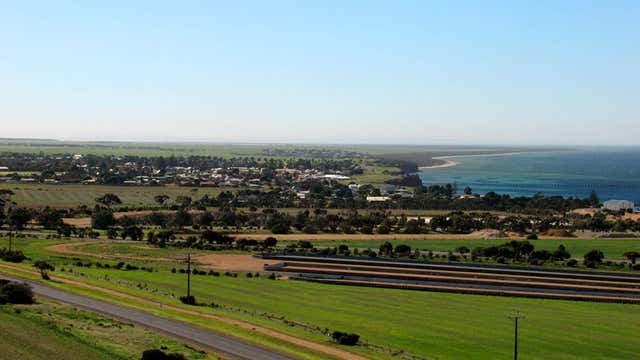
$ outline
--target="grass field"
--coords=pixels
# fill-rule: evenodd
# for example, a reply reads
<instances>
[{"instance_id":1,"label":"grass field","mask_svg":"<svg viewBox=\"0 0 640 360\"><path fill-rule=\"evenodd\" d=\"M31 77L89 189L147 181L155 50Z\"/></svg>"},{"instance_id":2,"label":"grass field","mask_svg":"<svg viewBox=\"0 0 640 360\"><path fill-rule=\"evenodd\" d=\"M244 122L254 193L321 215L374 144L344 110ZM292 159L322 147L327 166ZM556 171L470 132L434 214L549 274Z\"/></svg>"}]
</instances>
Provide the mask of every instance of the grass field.
<instances>
[{"instance_id":1,"label":"grass field","mask_svg":"<svg viewBox=\"0 0 640 360\"><path fill-rule=\"evenodd\" d=\"M113 193L119 196L123 203L121 206L152 206L157 205L154 200L154 196L162 194L170 196L170 202L180 195L190 196L194 198L199 198L205 195L216 196L222 191L235 191L234 189L216 188L198 188L176 187L171 186L161 187L121 186L97 185L75 185L15 184L0 184L0 189L8 189L15 192L11 199L21 206L39 206L70 207L82 205L94 206L96 198L107 193Z\"/></svg>"},{"instance_id":2,"label":"grass field","mask_svg":"<svg viewBox=\"0 0 640 360\"><path fill-rule=\"evenodd\" d=\"M640 252L640 239L541 239L537 240L530 240L537 250L555 250L561 243L575 257L581 257L587 252L593 249L597 249L603 251L606 259L624 259L623 254L628 251L636 251ZM452 251L459 246L465 246L471 249L478 247L484 247L502 244L510 240L500 239L426 239L422 240L400 240L392 241L393 245L406 244L415 249L439 251ZM314 241L314 245L320 247L335 247L344 244L352 248L364 248L377 249L384 241L373 240L351 241L337 241ZM283 241L282 244L286 244L289 242Z\"/></svg>"},{"instance_id":3,"label":"grass field","mask_svg":"<svg viewBox=\"0 0 640 360\"><path fill-rule=\"evenodd\" d=\"M10 305L0 306L0 346L2 359L47 360L90 359L139 359L143 351L148 349L165 347L168 352L178 352L186 355L190 359L213 359L214 357L201 353L170 339L165 338L150 331L68 306L50 302L41 302L34 305Z\"/></svg>"},{"instance_id":4,"label":"grass field","mask_svg":"<svg viewBox=\"0 0 640 360\"><path fill-rule=\"evenodd\" d=\"M200 302L222 304L222 309L202 308L232 317L247 319L293 334L304 335L304 330L252 315L265 313L283 316L287 319L319 327L359 333L365 342L430 359L485 359L508 358L511 352L513 324L506 316L516 308L527 315L520 328L520 349L522 359L635 359L638 351L637 333L640 329L640 305L613 304L452 294L341 286L289 281L224 277L194 276L192 280L193 293ZM65 272L64 276L131 292L160 301L175 302L170 294L181 295L184 291L185 275L171 273L161 267L156 272L114 270L74 267L74 273ZM42 251L43 247L56 242L49 240L22 240L21 246L34 260L51 256ZM392 358L387 351L359 349L359 351L375 358ZM74 262L59 255L54 259L58 264ZM308 338L322 339L318 335L309 333Z\"/></svg>"}]
</instances>

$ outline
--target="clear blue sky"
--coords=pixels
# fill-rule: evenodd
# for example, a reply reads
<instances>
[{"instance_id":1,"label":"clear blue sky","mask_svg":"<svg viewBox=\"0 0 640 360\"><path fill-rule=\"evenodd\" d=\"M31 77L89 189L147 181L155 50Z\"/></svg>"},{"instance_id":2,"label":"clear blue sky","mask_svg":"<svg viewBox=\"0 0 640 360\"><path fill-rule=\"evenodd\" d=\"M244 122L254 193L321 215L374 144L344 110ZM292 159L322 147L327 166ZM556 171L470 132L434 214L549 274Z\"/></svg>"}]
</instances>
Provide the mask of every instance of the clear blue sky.
<instances>
[{"instance_id":1,"label":"clear blue sky","mask_svg":"<svg viewBox=\"0 0 640 360\"><path fill-rule=\"evenodd\" d=\"M640 1L562 1L438 2L416 1L224 1L102 1L4 1L0 6L0 137L40 137L65 139L255 141L357 143L482 144L637 144L640 137Z\"/></svg>"}]
</instances>

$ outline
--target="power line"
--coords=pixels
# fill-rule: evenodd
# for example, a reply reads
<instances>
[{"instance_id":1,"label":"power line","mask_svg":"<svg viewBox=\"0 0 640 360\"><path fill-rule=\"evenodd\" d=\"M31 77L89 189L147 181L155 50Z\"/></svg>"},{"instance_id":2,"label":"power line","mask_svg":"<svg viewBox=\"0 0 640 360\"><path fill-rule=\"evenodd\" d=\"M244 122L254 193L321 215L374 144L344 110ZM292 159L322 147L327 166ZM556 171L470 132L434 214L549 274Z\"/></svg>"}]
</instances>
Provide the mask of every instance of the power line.
<instances>
[{"instance_id":1,"label":"power line","mask_svg":"<svg viewBox=\"0 0 640 360\"><path fill-rule=\"evenodd\" d=\"M508 315L508 318L514 320L514 360L517 360L518 356L518 320L526 318L516 309L512 315Z\"/></svg>"}]
</instances>

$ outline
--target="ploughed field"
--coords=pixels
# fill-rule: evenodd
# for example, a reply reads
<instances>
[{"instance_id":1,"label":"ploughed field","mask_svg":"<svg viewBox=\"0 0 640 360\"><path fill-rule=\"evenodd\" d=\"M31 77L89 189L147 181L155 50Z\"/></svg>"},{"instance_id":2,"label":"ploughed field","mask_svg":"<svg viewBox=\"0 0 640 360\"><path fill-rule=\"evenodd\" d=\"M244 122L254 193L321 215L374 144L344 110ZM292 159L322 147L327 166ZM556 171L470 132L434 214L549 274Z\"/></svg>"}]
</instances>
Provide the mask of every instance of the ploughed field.
<instances>
[{"instance_id":1,"label":"ploughed field","mask_svg":"<svg viewBox=\"0 0 640 360\"><path fill-rule=\"evenodd\" d=\"M292 255L261 255L263 259L283 261L281 263L265 266L266 270L296 274L288 277L292 279L332 284L462 293L593 301L629 303L640 303L640 274L573 271L472 264L454 264L438 262L399 261Z\"/></svg>"}]
</instances>

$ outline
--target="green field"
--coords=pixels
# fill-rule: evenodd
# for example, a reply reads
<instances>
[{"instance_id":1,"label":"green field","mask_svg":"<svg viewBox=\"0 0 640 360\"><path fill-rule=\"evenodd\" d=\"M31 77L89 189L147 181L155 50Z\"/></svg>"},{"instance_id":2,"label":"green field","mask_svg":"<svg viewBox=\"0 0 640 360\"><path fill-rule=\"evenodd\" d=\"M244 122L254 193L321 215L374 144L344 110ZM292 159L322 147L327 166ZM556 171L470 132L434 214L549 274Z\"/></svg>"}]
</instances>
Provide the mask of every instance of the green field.
<instances>
[{"instance_id":1,"label":"green field","mask_svg":"<svg viewBox=\"0 0 640 360\"><path fill-rule=\"evenodd\" d=\"M0 306L0 338L1 359L48 360L89 359L139 359L143 351L148 349L166 347L168 352L178 352L186 355L190 359L212 359L215 358L201 353L172 340L163 337L150 331L65 305L49 302L42 302L34 305L8 305Z\"/></svg>"},{"instance_id":2,"label":"green field","mask_svg":"<svg viewBox=\"0 0 640 360\"><path fill-rule=\"evenodd\" d=\"M165 187L119 186L99 185L56 185L34 184L0 184L0 189L8 189L15 192L11 199L21 206L38 206L71 207L83 205L92 206L96 204L95 199L107 193L113 193L119 196L123 203L121 206L157 206L154 200L154 196L162 194L170 196L170 202L180 195L190 196L195 199L199 198L205 195L216 196L222 191L236 191L231 188L193 188L169 186Z\"/></svg>"},{"instance_id":3,"label":"green field","mask_svg":"<svg viewBox=\"0 0 640 360\"><path fill-rule=\"evenodd\" d=\"M636 251L640 252L640 239L546 239L530 240L537 250L556 250L561 243L575 257L581 257L587 252L593 249L598 249L602 251L607 259L624 259L623 254L628 251ZM391 241L393 245L406 244L415 249L438 251L452 251L459 246L465 246L471 249L478 247L487 247L502 244L508 241L508 239L425 239L421 240L397 240ZM351 248L376 249L386 241L368 240L358 240L346 241L335 240L331 241L313 241L314 246L323 247L336 247L343 244ZM280 244L286 244L291 242L283 241Z\"/></svg>"},{"instance_id":4,"label":"green field","mask_svg":"<svg viewBox=\"0 0 640 360\"><path fill-rule=\"evenodd\" d=\"M452 294L329 285L290 281L275 281L264 279L249 279L241 275L236 278L227 277L197 276L192 277L193 293L199 301L206 303L214 302L222 306L218 309L200 308L204 310L251 321L283 331L322 341L321 335L264 318L258 314L272 314L312 326L359 333L365 342L381 347L374 350L359 347L357 351L375 358L392 358L385 348L429 359L484 359L509 358L511 353L513 324L507 317L515 308L527 315L520 328L520 348L522 359L637 359L638 344L637 335L640 330L640 306L636 305L597 303ZM163 266L157 266L155 272L111 270L71 266L75 261L58 255L54 260L58 265L67 268L67 272L57 274L140 295L157 301L176 302L171 296L184 293L185 275L171 273ZM51 257L42 251L42 247L53 242L41 240L22 240L21 246L34 259Z\"/></svg>"}]
</instances>

